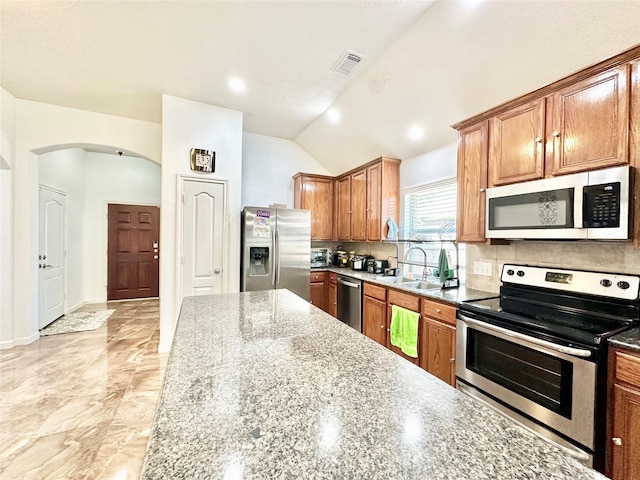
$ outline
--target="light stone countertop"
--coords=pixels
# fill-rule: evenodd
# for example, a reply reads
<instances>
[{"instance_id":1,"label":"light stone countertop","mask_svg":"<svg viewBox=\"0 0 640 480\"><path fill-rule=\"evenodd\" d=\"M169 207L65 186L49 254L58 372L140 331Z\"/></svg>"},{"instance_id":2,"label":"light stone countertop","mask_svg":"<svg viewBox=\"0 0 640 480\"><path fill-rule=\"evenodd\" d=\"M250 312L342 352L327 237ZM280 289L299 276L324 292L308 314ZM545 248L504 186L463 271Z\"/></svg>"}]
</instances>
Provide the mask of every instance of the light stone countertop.
<instances>
[{"instance_id":1,"label":"light stone countertop","mask_svg":"<svg viewBox=\"0 0 640 480\"><path fill-rule=\"evenodd\" d=\"M285 289L184 298L143 467L142 479L405 479L506 479L576 480L605 478L504 418Z\"/></svg>"},{"instance_id":2,"label":"light stone countertop","mask_svg":"<svg viewBox=\"0 0 640 480\"><path fill-rule=\"evenodd\" d=\"M384 280L394 277L385 277L382 275L369 273L365 271L354 271L348 268L330 267L313 268L311 271L328 271L347 276L379 285L407 292L416 295L450 304L457 306L460 302L473 300L477 300L499 296L499 294L485 291L468 288L461 286L457 288L441 289L437 288L426 290L420 290L411 287L407 287L402 284L390 284Z\"/></svg>"}]
</instances>

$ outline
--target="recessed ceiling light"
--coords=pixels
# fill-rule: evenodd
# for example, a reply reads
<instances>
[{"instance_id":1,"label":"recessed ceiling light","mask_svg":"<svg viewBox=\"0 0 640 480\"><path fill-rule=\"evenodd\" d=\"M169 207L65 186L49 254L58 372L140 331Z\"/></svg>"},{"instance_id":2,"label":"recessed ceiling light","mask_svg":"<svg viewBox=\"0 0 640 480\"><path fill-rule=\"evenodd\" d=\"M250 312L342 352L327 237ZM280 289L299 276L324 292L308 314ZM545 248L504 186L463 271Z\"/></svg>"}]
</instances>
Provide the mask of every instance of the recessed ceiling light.
<instances>
[{"instance_id":1,"label":"recessed ceiling light","mask_svg":"<svg viewBox=\"0 0 640 480\"><path fill-rule=\"evenodd\" d=\"M339 122L341 118L341 113L335 108L329 108L326 113L328 119L331 123L335 123L334 124Z\"/></svg>"},{"instance_id":2,"label":"recessed ceiling light","mask_svg":"<svg viewBox=\"0 0 640 480\"><path fill-rule=\"evenodd\" d=\"M246 91L247 87L245 81L239 78L235 77L229 80L228 85L231 90L236 93L243 93Z\"/></svg>"},{"instance_id":3,"label":"recessed ceiling light","mask_svg":"<svg viewBox=\"0 0 640 480\"><path fill-rule=\"evenodd\" d=\"M408 130L407 134L410 139L414 141L418 141L424 137L424 131L422 127L415 125L417 126L413 126Z\"/></svg>"}]
</instances>

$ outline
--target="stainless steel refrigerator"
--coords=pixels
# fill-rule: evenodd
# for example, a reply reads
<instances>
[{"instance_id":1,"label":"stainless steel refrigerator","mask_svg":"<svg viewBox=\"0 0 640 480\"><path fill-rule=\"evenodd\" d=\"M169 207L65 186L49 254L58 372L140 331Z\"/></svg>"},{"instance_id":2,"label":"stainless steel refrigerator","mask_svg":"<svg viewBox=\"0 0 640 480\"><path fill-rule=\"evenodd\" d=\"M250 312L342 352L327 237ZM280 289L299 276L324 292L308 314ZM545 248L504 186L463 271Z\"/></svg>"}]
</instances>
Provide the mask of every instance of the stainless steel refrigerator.
<instances>
[{"instance_id":1,"label":"stainless steel refrigerator","mask_svg":"<svg viewBox=\"0 0 640 480\"><path fill-rule=\"evenodd\" d=\"M250 291L286 288L306 300L310 300L310 210L251 207L245 207L242 212L241 221L242 226L241 280L240 291Z\"/></svg>"}]
</instances>

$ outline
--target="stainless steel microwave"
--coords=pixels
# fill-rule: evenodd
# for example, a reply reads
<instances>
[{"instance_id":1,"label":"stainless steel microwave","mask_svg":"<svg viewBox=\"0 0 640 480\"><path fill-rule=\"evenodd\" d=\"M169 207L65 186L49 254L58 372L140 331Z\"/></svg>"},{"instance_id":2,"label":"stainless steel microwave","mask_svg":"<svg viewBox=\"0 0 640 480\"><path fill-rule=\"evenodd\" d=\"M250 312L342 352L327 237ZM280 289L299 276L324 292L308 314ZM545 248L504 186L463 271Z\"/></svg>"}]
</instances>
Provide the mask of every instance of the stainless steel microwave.
<instances>
[{"instance_id":1,"label":"stainless steel microwave","mask_svg":"<svg viewBox=\"0 0 640 480\"><path fill-rule=\"evenodd\" d=\"M630 197L630 166L622 166L496 187L488 188L486 196L486 238L523 239L629 239Z\"/></svg>"}]
</instances>

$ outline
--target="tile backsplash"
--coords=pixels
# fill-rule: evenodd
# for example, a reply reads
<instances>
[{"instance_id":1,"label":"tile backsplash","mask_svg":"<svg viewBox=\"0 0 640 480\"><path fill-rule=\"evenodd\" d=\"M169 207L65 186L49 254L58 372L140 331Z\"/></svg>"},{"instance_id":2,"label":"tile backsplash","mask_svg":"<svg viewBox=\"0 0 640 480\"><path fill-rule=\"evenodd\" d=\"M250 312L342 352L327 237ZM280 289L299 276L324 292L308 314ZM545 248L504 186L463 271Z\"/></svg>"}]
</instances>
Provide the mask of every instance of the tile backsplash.
<instances>
[{"instance_id":1,"label":"tile backsplash","mask_svg":"<svg viewBox=\"0 0 640 480\"><path fill-rule=\"evenodd\" d=\"M634 250L632 242L570 241L561 242L545 241L513 241L508 245L491 246L468 244L466 248L466 287L498 293L500 285L500 276L503 263L511 263L574 269L578 269L618 273L640 274L640 250ZM485 262L491 264L491 276L474 275L474 262Z\"/></svg>"}]
</instances>

